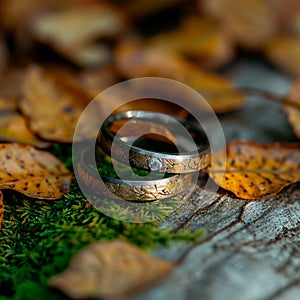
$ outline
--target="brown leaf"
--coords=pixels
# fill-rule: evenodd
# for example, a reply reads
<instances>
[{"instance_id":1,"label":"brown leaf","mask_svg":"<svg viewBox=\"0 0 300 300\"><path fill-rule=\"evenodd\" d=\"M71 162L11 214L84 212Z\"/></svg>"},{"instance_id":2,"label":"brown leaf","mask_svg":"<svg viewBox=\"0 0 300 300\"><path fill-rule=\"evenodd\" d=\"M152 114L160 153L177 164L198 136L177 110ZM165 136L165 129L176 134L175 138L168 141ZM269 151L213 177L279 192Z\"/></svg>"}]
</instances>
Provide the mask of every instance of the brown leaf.
<instances>
[{"instance_id":1,"label":"brown leaf","mask_svg":"<svg viewBox=\"0 0 300 300\"><path fill-rule=\"evenodd\" d=\"M1 191L0 192L0 230L2 229L2 225L4 217L4 208L3 199L3 195Z\"/></svg>"},{"instance_id":2,"label":"brown leaf","mask_svg":"<svg viewBox=\"0 0 300 300\"><path fill-rule=\"evenodd\" d=\"M66 74L62 74L51 72L37 66L33 66L29 68L24 81L24 94L20 102L20 107L22 111L29 119L29 123L30 129L41 137L46 140L71 143L73 138L73 134L77 121L89 100L85 92L76 85L74 87L72 82L68 81Z\"/></svg>"},{"instance_id":3,"label":"brown leaf","mask_svg":"<svg viewBox=\"0 0 300 300\"><path fill-rule=\"evenodd\" d=\"M235 89L234 85L227 79L219 75L205 71L201 71L197 66L189 62L178 54L153 47L142 47L137 41L128 41L119 44L115 52L115 57L117 66L120 73L128 78L142 77L147 76L156 76L165 77L183 82L200 93L208 102L216 113L224 113L241 108L245 103L245 99L243 94Z\"/></svg>"},{"instance_id":4,"label":"brown leaf","mask_svg":"<svg viewBox=\"0 0 300 300\"><path fill-rule=\"evenodd\" d=\"M268 43L265 49L265 53L267 57L274 65L279 67L282 70L292 75L296 76L300 76L300 55L299 57L300 49L300 37L295 35L283 34L277 36Z\"/></svg>"},{"instance_id":5,"label":"brown leaf","mask_svg":"<svg viewBox=\"0 0 300 300\"><path fill-rule=\"evenodd\" d=\"M248 141L236 141L228 144L226 150L218 152L212 162L210 175L215 182L223 188L233 192L234 194L243 199L256 200L278 193L285 187L300 180L300 144L286 143L278 143L269 145L256 143ZM220 171L225 169L224 178ZM226 156L226 165L224 165L224 153Z\"/></svg>"},{"instance_id":6,"label":"brown leaf","mask_svg":"<svg viewBox=\"0 0 300 300\"><path fill-rule=\"evenodd\" d=\"M37 40L54 48L56 51L80 66L88 66L110 61L110 53L108 48L100 44L95 44L95 41L99 38L114 37L124 30L125 26L125 22L122 16L118 10L110 5L99 2L95 2L90 5L73 5L65 9L54 12L45 13L40 15L33 20L31 29Z\"/></svg>"},{"instance_id":7,"label":"brown leaf","mask_svg":"<svg viewBox=\"0 0 300 300\"><path fill-rule=\"evenodd\" d=\"M200 63L201 67L212 68L218 68L230 62L234 55L234 46L232 42L222 30L219 23L211 19L198 17L200 16L192 16L185 19L179 28L170 32L162 33L153 38L148 42L151 46L181 53L195 59Z\"/></svg>"},{"instance_id":8,"label":"brown leaf","mask_svg":"<svg viewBox=\"0 0 300 300\"><path fill-rule=\"evenodd\" d=\"M242 46L252 49L260 49L264 43L266 43L277 31L277 25L275 15L270 5L266 1L252 0L237 1L235 0L199 0L200 6L209 15L216 18L222 22L222 26L227 33Z\"/></svg>"},{"instance_id":9,"label":"brown leaf","mask_svg":"<svg viewBox=\"0 0 300 300\"><path fill-rule=\"evenodd\" d=\"M18 113L14 111L3 111L3 107L1 107L1 100L0 102L0 114L2 114L0 120L0 140L3 141L17 142L31 145L35 146L39 148L44 148L49 146L49 143L42 141L35 136L30 130L28 126L24 117Z\"/></svg>"},{"instance_id":10,"label":"brown leaf","mask_svg":"<svg viewBox=\"0 0 300 300\"><path fill-rule=\"evenodd\" d=\"M51 154L47 152L36 149L30 146L13 143L11 144L0 144L0 189L11 189L22 193L30 197L41 199L52 200L61 198L69 190L71 182L72 175L64 165L64 164Z\"/></svg>"},{"instance_id":11,"label":"brown leaf","mask_svg":"<svg viewBox=\"0 0 300 300\"><path fill-rule=\"evenodd\" d=\"M299 105L299 108L289 105L284 105L284 109L287 115L288 119L289 122L297 137L300 139L300 121L299 123L300 117L300 80L297 80L292 86L289 94L285 101L286 102L288 101Z\"/></svg>"},{"instance_id":12,"label":"brown leaf","mask_svg":"<svg viewBox=\"0 0 300 300\"><path fill-rule=\"evenodd\" d=\"M127 296L148 285L161 279L173 270L174 264L154 257L140 249L136 246L127 242L120 240L113 240L111 241L103 241L91 244L74 256L69 267L65 272L50 279L49 285L61 290L68 296L74 299L93 298L110 298Z\"/></svg>"},{"instance_id":13,"label":"brown leaf","mask_svg":"<svg viewBox=\"0 0 300 300\"><path fill-rule=\"evenodd\" d=\"M111 66L107 65L108 66L102 66L101 68L93 70L87 70L80 72L78 76L77 81L80 85L87 93L90 97L92 99L95 97L104 90L112 86L117 83L117 78L115 72Z\"/></svg>"}]
</instances>

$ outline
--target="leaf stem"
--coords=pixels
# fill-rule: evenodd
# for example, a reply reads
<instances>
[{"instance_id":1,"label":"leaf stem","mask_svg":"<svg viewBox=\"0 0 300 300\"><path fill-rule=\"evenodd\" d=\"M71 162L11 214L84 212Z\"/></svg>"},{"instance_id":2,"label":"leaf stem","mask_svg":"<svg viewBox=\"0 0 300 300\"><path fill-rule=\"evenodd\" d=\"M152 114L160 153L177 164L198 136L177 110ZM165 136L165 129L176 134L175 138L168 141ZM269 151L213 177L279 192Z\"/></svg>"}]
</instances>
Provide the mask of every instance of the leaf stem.
<instances>
[{"instance_id":1,"label":"leaf stem","mask_svg":"<svg viewBox=\"0 0 300 300\"><path fill-rule=\"evenodd\" d=\"M291 106L295 108L300 109L300 103L297 103L293 101L289 100L290 99L286 97L288 96L281 96L268 91L250 87L240 87L242 88L238 88L243 92L244 92L248 94L257 94L263 97L268 100L284 105Z\"/></svg>"}]
</instances>

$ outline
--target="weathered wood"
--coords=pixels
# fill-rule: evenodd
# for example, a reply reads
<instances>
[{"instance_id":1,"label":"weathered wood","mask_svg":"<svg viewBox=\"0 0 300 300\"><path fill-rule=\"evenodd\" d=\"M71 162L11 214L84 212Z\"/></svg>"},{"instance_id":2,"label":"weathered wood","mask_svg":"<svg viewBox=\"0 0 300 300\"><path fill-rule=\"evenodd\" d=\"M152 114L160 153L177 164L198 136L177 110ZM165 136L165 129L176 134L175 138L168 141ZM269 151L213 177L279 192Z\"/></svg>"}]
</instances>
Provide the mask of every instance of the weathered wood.
<instances>
[{"instance_id":1,"label":"weathered wood","mask_svg":"<svg viewBox=\"0 0 300 300\"><path fill-rule=\"evenodd\" d=\"M133 298L135 300L163 300L168 299L177 300L212 299L210 300L229 299L267 300L272 299L296 300L300 299L300 184L294 184L277 195L260 201L247 201L230 197L226 195L207 192L196 189L192 195L185 195L183 199L184 205L167 220L161 226L170 226L176 230L187 228L194 230L203 227L207 229L207 237L187 255L178 269L160 285ZM268 143L278 141L292 141L296 140L278 104L266 102L256 97L252 97L248 106L243 111L221 118L227 140L242 138ZM260 63L250 61L236 66L236 70L230 74L240 85L264 88L273 92L285 94L291 81ZM178 259L186 250L188 246L184 244L174 244L170 249L161 248L155 251L156 255L172 260Z\"/></svg>"}]
</instances>

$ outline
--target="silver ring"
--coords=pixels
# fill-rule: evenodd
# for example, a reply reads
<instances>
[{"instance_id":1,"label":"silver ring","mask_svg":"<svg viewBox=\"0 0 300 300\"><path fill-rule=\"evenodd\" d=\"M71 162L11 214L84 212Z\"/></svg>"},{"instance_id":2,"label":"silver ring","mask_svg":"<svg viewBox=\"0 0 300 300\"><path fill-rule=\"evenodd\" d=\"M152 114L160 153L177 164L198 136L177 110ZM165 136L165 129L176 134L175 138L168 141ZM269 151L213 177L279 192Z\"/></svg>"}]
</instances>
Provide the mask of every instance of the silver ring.
<instances>
[{"instance_id":1,"label":"silver ring","mask_svg":"<svg viewBox=\"0 0 300 300\"><path fill-rule=\"evenodd\" d=\"M146 170L167 173L178 173L176 174L197 172L209 166L210 162L210 148L208 138L202 129L198 126L191 122L181 120L172 116L160 113L147 111L128 111L112 115L106 119L102 126L98 140L101 148L114 159L125 164L129 162L131 166ZM156 134L156 140L147 138L143 139L135 138L138 137L139 126L148 127L150 133ZM193 148L182 134L177 132L179 125L185 129L193 140ZM127 129L129 134L120 137L117 133L125 122L125 125L132 124ZM111 151L113 142L115 151ZM174 151L174 147L182 150L178 151ZM131 143L132 139L136 141Z\"/></svg>"}]
</instances>

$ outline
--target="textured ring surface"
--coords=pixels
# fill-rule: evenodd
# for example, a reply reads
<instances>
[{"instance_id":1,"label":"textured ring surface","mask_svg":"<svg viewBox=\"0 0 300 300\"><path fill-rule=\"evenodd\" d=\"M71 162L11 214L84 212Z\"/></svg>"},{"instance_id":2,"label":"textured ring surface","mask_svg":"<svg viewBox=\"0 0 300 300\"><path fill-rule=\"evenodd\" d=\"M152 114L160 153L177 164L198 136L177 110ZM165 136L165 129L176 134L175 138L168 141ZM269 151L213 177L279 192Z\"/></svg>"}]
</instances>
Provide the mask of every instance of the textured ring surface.
<instances>
[{"instance_id":1,"label":"textured ring surface","mask_svg":"<svg viewBox=\"0 0 300 300\"><path fill-rule=\"evenodd\" d=\"M112 194L118 198L129 201L149 201L160 200L172 197L184 191L189 183L192 182L193 174L176 174L169 177L157 180L149 180L145 181L141 180L128 180L124 181L120 179L111 178L100 175L106 187ZM100 193L101 195L105 196L105 191L100 190L97 178L96 177L96 171L88 167L89 165L90 151L88 150L84 152L78 165L78 174L86 185Z\"/></svg>"},{"instance_id":2,"label":"textured ring surface","mask_svg":"<svg viewBox=\"0 0 300 300\"><path fill-rule=\"evenodd\" d=\"M190 122L185 121L160 113L145 111L129 111L112 115L106 119L101 128L101 132L98 140L103 150L109 155L116 160L130 165L137 168L165 173L184 173L197 172L207 167L210 163L210 147L207 137L201 128ZM145 126L151 133L160 135L165 137L176 146L183 147L184 142L180 142L181 137L175 132L171 132L172 126L177 123L183 126L193 138L196 148L192 151L187 150L178 152L166 151L162 151L144 148L143 145L136 146L127 142L132 137L120 137L111 129L117 123L123 124L125 120L125 125L132 120L132 136L139 132L139 122ZM114 149L112 152L112 145L114 142ZM133 131L135 127L137 132Z\"/></svg>"}]
</instances>

